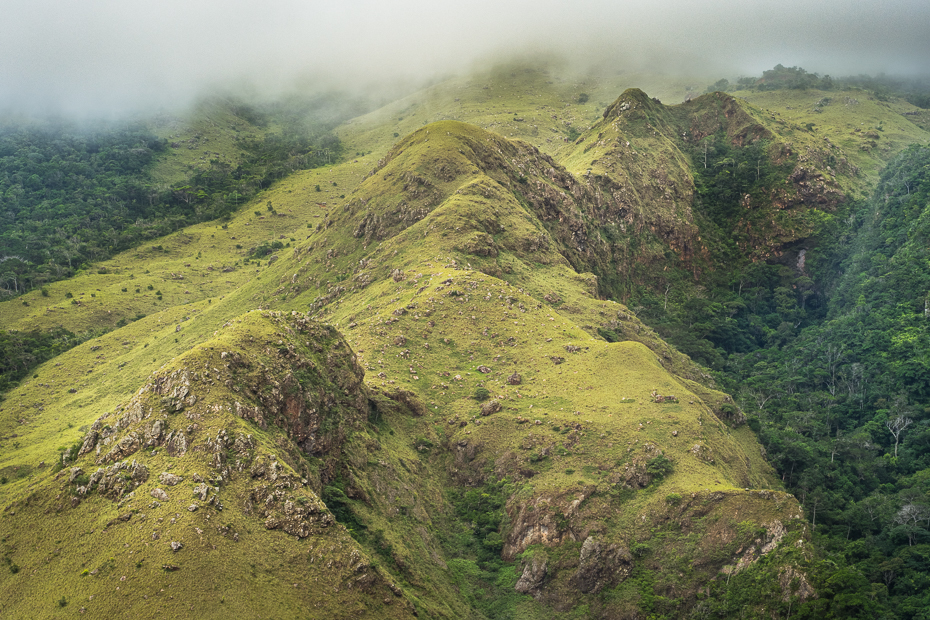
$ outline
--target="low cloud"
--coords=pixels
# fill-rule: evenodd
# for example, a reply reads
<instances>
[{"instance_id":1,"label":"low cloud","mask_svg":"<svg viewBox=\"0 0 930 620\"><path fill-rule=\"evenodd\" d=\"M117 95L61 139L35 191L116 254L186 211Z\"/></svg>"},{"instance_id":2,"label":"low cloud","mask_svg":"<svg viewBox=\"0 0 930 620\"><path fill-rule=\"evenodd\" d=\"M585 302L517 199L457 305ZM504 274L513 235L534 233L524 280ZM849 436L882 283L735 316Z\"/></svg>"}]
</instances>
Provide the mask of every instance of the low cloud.
<instances>
[{"instance_id":1,"label":"low cloud","mask_svg":"<svg viewBox=\"0 0 930 620\"><path fill-rule=\"evenodd\" d=\"M0 28L0 106L32 111L98 115L143 108L184 105L210 88L246 85L260 92L276 92L302 82L337 86L380 85L429 79L468 69L478 62L518 55L546 53L585 63L725 75L756 75L778 63L836 75L868 73L910 74L923 72L930 53L930 5L924 1L899 0L877 3L742 0L702 1L664 0L655 3L578 0L572 3L550 0L428 2L421 0L320 2L316 1L196 0L93 0L63 3L57 0L7 0Z\"/></svg>"}]
</instances>

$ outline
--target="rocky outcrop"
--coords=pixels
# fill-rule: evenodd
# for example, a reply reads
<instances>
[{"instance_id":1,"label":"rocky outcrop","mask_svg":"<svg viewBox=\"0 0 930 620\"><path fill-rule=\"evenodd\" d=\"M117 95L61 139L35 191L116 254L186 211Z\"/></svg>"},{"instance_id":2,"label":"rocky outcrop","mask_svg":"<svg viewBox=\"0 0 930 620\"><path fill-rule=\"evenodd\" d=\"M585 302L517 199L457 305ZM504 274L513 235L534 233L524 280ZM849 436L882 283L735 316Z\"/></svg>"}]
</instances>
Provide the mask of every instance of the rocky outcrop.
<instances>
[{"instance_id":1,"label":"rocky outcrop","mask_svg":"<svg viewBox=\"0 0 930 620\"><path fill-rule=\"evenodd\" d=\"M332 525L335 521L323 502L299 479L285 472L285 468L277 461L264 460L255 464L250 471L252 479L260 482L251 488L247 509L256 513L264 519L264 526L271 530L279 529L299 538L304 538L324 528Z\"/></svg>"},{"instance_id":2,"label":"rocky outcrop","mask_svg":"<svg viewBox=\"0 0 930 620\"><path fill-rule=\"evenodd\" d=\"M583 593L596 593L608 586L613 586L627 578L631 574L633 567L633 557L627 549L615 543L606 543L590 535L584 542L581 549L578 568L573 579L574 585Z\"/></svg>"},{"instance_id":3,"label":"rocky outcrop","mask_svg":"<svg viewBox=\"0 0 930 620\"><path fill-rule=\"evenodd\" d=\"M524 561L522 574L515 585L515 590L523 594L530 594L538 596L539 590L543 585L547 574L548 561L548 557L545 552L539 551L530 558Z\"/></svg>"},{"instance_id":4,"label":"rocky outcrop","mask_svg":"<svg viewBox=\"0 0 930 620\"><path fill-rule=\"evenodd\" d=\"M565 513L571 511L571 505L566 509L559 509L560 499L556 497L540 496L529 502L516 504L508 507L507 511L511 519L511 526L506 535L502 552L502 557L507 560L512 560L529 547L533 545L554 546L565 540L574 540L575 536L568 528Z\"/></svg>"},{"instance_id":5,"label":"rocky outcrop","mask_svg":"<svg viewBox=\"0 0 930 620\"><path fill-rule=\"evenodd\" d=\"M96 490L100 495L114 499L119 499L131 492L149 479L149 470L145 465L135 462L122 461L105 468L99 468L90 475L87 483L76 488L75 493L79 496L87 495ZM71 482L74 482L80 478L74 475L75 467L72 471Z\"/></svg>"}]
</instances>

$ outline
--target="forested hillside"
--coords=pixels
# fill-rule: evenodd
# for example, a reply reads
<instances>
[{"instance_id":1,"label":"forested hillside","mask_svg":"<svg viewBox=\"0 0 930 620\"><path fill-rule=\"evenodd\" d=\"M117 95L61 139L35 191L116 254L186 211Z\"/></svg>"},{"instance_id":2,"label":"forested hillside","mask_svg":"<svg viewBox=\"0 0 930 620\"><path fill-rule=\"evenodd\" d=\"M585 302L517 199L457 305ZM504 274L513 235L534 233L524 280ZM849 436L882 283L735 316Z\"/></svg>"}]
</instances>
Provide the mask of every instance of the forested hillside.
<instances>
[{"instance_id":1,"label":"forested hillside","mask_svg":"<svg viewBox=\"0 0 930 620\"><path fill-rule=\"evenodd\" d=\"M901 153L882 173L879 185L866 204L851 206L834 248L841 263L835 266L840 275L829 283L826 319L801 330L796 336L730 356L720 376L739 398L784 482L805 507L825 556L821 570L823 591L844 596L833 614L892 614L896 617L922 618L930 606L930 396L930 318L927 308L930 286L930 148L917 145ZM781 315L800 312L803 292L793 288L773 300ZM823 613L830 606L826 598L811 608Z\"/></svg>"},{"instance_id":2,"label":"forested hillside","mask_svg":"<svg viewBox=\"0 0 930 620\"><path fill-rule=\"evenodd\" d=\"M227 148L211 142L195 126L175 131L183 140L160 137L146 122L103 122L88 126L62 121L35 121L0 125L0 294L14 295L72 275L78 270L147 240L158 238L193 223L227 217L261 190L296 170L311 168L337 160L341 153L339 141L329 131L336 123L359 110L357 102L343 101L342 114L333 114L333 101L257 106L229 100L209 105L225 107ZM158 166L163 160L176 159L175 152L186 153L180 158L187 162L169 183L160 178Z\"/></svg>"}]
</instances>

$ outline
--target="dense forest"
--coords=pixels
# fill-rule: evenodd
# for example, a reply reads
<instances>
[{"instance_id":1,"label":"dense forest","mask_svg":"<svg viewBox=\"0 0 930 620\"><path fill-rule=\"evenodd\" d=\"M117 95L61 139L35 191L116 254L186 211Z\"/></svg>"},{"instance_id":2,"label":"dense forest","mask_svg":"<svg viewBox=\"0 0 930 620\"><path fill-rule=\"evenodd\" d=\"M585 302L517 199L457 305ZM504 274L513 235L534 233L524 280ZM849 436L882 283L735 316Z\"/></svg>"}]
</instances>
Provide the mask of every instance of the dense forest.
<instances>
[{"instance_id":1,"label":"dense forest","mask_svg":"<svg viewBox=\"0 0 930 620\"><path fill-rule=\"evenodd\" d=\"M737 398L788 490L804 505L820 555L807 566L821 598L794 606L791 617L930 617L930 387L930 147L913 145L888 164L870 200L849 203L826 221L803 265L753 263L728 271L703 292L664 307L658 296L642 308L664 336L714 370L719 383ZM726 166L696 166L699 201L706 201L705 215L725 228L733 183L752 193L756 170L740 173L737 163L754 159L757 146L738 149L720 143L710 161L727 161ZM765 563L721 589L702 606L710 616L727 617L739 600L764 587Z\"/></svg>"}]
</instances>

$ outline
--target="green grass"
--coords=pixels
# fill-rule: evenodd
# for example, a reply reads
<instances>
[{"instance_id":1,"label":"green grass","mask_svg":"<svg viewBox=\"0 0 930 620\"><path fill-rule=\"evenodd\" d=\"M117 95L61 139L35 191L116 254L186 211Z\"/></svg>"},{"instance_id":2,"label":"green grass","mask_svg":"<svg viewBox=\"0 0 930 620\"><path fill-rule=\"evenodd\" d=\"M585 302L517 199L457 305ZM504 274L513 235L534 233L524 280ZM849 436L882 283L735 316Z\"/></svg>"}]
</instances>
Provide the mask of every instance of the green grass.
<instances>
[{"instance_id":1,"label":"green grass","mask_svg":"<svg viewBox=\"0 0 930 620\"><path fill-rule=\"evenodd\" d=\"M744 521L760 526L800 515L796 501L783 493L750 430L726 425L715 415L727 397L711 388L708 374L658 338L623 304L601 298L597 276L573 269L566 223L590 219L595 199L578 179L586 173L612 174L604 145L585 150L604 127L586 134L628 78L568 80L553 72L503 70L478 77L457 78L346 124L339 131L348 151L369 153L328 168L296 173L271 188L227 222L198 224L120 255L67 281L0 306L3 328L112 329L39 367L0 403L0 457L3 551L20 570L0 576L0 606L10 616L52 617L84 607L92 614L244 616L272 613L316 617L405 617L415 605L423 617L479 617L458 587L472 579L448 550L460 528L444 489L505 476L513 482L503 528L506 575L519 574L518 555L540 544L577 559L582 540L571 542L567 531L592 533L632 549L649 542L648 570L658 579L673 580L670 549L700 566L675 582L685 599L735 556ZM217 412L201 423L213 433L222 427L254 435L259 455L274 455L311 482L306 502L340 479L355 521L352 533L338 527L302 540L266 528L248 505L251 480L236 473L222 491L226 511L189 513L184 506L148 508L159 471L207 471L206 453L138 455L155 474L124 506L96 496L71 509L69 484L51 473L60 450L76 443L99 416L129 402L154 373L181 368L216 368L203 406L245 398L223 384L228 374L217 352L237 347L271 367L281 340L291 341L305 359L315 359L311 348L252 311L258 307L310 315L339 329L364 371L372 415L350 430L339 452L305 460L284 433ZM829 133L862 175L837 179L843 191L861 191L886 151L852 151L840 111L825 106L814 134L802 129L812 116L768 113L798 94L757 93L738 103L746 128L755 123L805 149ZM671 183L686 186L688 169L668 138L645 133L641 122L624 184L661 167ZM370 597L345 587L333 591L329 562L358 552L379 576ZM851 113L860 124L885 120L879 144L894 148L923 134L872 102L862 101ZM629 471L643 471L661 453L674 465L665 477L640 489L623 488ZM556 164L528 146L459 122L424 123L450 118L469 120L558 154L575 177L552 175ZM171 528L186 544L177 555L151 540L153 520L183 515ZM552 564L551 587L580 610L589 601L570 589L572 570ZM546 616L540 604L520 596L506 604L516 617ZM661 108L649 99L653 125L674 125L687 110ZM281 242L277 260L246 261L253 247ZM675 81L655 78L656 91L674 101L687 90ZM676 198L652 215L675 223L686 203ZM501 404L501 411L481 417L478 387ZM165 180L195 161L162 162ZM103 531L105 524L131 507L137 515ZM653 403L651 391L678 396L678 404ZM554 539L533 538L536 524L552 528ZM567 143L567 123L581 131L579 144ZM241 534L238 543L217 529L217 522ZM599 334L607 328L621 341L608 343ZM519 386L506 381L515 371L523 377ZM383 589L395 582L402 597ZM665 255L659 245L642 248Z\"/></svg>"}]
</instances>

